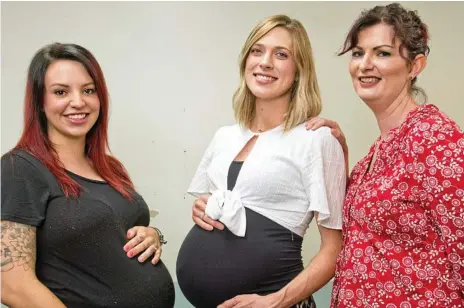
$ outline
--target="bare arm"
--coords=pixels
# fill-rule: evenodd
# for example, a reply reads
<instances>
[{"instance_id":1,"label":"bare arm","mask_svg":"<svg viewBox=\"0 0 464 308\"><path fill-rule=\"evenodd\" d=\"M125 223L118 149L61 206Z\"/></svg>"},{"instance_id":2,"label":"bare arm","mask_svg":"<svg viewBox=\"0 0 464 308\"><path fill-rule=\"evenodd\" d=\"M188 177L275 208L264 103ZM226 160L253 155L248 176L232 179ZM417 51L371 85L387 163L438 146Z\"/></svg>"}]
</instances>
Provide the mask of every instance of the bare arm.
<instances>
[{"instance_id":1,"label":"bare arm","mask_svg":"<svg viewBox=\"0 0 464 308\"><path fill-rule=\"evenodd\" d=\"M279 307L289 307L307 298L326 284L334 276L337 257L341 250L342 236L341 231L318 226L321 237L321 246L319 251L306 268L286 286L274 295L280 303Z\"/></svg>"},{"instance_id":2,"label":"bare arm","mask_svg":"<svg viewBox=\"0 0 464 308\"><path fill-rule=\"evenodd\" d=\"M66 306L46 287L38 280L35 274L36 250L36 228L28 225L7 221L1 221L1 268L2 274L1 281L2 303L12 308L32 307L37 308L61 308Z\"/></svg>"}]
</instances>

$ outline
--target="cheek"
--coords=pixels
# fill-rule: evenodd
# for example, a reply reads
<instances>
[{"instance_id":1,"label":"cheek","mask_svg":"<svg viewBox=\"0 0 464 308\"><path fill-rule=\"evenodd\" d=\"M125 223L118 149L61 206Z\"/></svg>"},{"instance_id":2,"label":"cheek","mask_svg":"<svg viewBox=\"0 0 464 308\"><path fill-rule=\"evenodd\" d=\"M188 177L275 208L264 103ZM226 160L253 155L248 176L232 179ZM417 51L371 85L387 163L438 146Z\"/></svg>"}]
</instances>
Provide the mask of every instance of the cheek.
<instances>
[{"instance_id":1,"label":"cheek","mask_svg":"<svg viewBox=\"0 0 464 308\"><path fill-rule=\"evenodd\" d=\"M349 62L348 69L349 73L352 78L355 79L356 77L356 73L359 65L358 64L356 60L352 60Z\"/></svg>"},{"instance_id":2,"label":"cheek","mask_svg":"<svg viewBox=\"0 0 464 308\"><path fill-rule=\"evenodd\" d=\"M406 66L402 63L397 63L392 62L388 63L382 63L378 65L378 69L387 82L388 84L392 85L396 84L399 86L403 87L405 82L408 80L408 70Z\"/></svg>"},{"instance_id":3,"label":"cheek","mask_svg":"<svg viewBox=\"0 0 464 308\"><path fill-rule=\"evenodd\" d=\"M54 97L45 94L44 99L43 109L47 117L48 118L59 115L64 112L65 108L66 108L66 104Z\"/></svg>"},{"instance_id":4,"label":"cheek","mask_svg":"<svg viewBox=\"0 0 464 308\"><path fill-rule=\"evenodd\" d=\"M252 72L256 66L259 62L257 59L257 57L253 57L249 56L246 61L245 64L245 72Z\"/></svg>"},{"instance_id":5,"label":"cheek","mask_svg":"<svg viewBox=\"0 0 464 308\"><path fill-rule=\"evenodd\" d=\"M296 67L294 64L290 63L282 63L282 64L278 69L282 72L285 77L285 82L290 84L294 82L296 74Z\"/></svg>"},{"instance_id":6,"label":"cheek","mask_svg":"<svg viewBox=\"0 0 464 308\"><path fill-rule=\"evenodd\" d=\"M92 100L91 100L90 104L89 104L91 108L95 111L99 113L100 111L101 106L98 97L97 97Z\"/></svg>"}]
</instances>

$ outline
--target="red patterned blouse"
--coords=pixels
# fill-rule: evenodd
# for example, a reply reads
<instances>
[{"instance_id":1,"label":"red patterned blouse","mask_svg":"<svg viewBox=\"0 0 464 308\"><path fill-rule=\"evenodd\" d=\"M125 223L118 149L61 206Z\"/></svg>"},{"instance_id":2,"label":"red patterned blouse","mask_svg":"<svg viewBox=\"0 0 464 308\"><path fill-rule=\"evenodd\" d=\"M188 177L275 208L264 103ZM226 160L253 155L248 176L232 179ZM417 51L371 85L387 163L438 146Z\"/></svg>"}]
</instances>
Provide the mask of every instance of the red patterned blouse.
<instances>
[{"instance_id":1,"label":"red patterned blouse","mask_svg":"<svg viewBox=\"0 0 464 308\"><path fill-rule=\"evenodd\" d=\"M331 304L331 308L356 307L414 308L419 307L464 307L464 134L458 125L432 105L423 105L409 113L404 123L389 132L384 140L378 139L370 149L369 153L353 168L345 201L343 223L344 241L342 251L338 258ZM379 150L371 171L366 173L377 144Z\"/></svg>"}]
</instances>

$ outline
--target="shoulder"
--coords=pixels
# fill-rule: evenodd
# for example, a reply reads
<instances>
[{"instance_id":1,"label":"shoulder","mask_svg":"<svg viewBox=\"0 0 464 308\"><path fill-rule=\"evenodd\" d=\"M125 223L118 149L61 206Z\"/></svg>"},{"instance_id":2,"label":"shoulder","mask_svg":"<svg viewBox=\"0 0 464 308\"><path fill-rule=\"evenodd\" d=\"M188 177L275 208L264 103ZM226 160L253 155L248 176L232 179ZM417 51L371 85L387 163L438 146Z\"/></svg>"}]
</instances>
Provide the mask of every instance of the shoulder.
<instances>
[{"instance_id":1,"label":"shoulder","mask_svg":"<svg viewBox=\"0 0 464 308\"><path fill-rule=\"evenodd\" d=\"M304 161L312 161L319 158L324 160L329 159L334 162L344 164L344 157L343 150L337 139L333 136L329 127L322 127L316 130L306 130L304 123L303 123L290 130L288 135L292 137L292 143L296 148L297 152L303 157Z\"/></svg>"},{"instance_id":2,"label":"shoulder","mask_svg":"<svg viewBox=\"0 0 464 308\"><path fill-rule=\"evenodd\" d=\"M224 126L218 128L215 132L212 140L213 144L217 143L221 141L226 141L231 138L235 138L241 136L246 129L241 127L237 124L234 125Z\"/></svg>"},{"instance_id":3,"label":"shoulder","mask_svg":"<svg viewBox=\"0 0 464 308\"><path fill-rule=\"evenodd\" d=\"M40 160L36 158L31 154L23 150L11 150L3 155L1 159L2 175L2 179L5 175L6 177L13 176L34 176L42 179L42 172L38 169L38 165L43 165Z\"/></svg>"},{"instance_id":4,"label":"shoulder","mask_svg":"<svg viewBox=\"0 0 464 308\"><path fill-rule=\"evenodd\" d=\"M438 147L446 148L450 147L462 150L464 149L464 134L461 128L448 116L442 112L434 105L427 105L422 107L417 116L413 119L409 125L407 132L408 139L412 142L412 150L414 151L419 150L419 155L423 147L429 149Z\"/></svg>"},{"instance_id":5,"label":"shoulder","mask_svg":"<svg viewBox=\"0 0 464 308\"><path fill-rule=\"evenodd\" d=\"M235 124L233 125L223 126L218 128L215 133L215 138L216 136L220 137L223 137L237 135L241 134L244 129L239 124Z\"/></svg>"},{"instance_id":6,"label":"shoulder","mask_svg":"<svg viewBox=\"0 0 464 308\"><path fill-rule=\"evenodd\" d=\"M300 140L309 147L313 148L332 147L338 148L339 146L341 151L341 145L340 145L337 139L333 136L329 127L322 127L316 130L306 130L304 122L291 130L289 133Z\"/></svg>"}]
</instances>

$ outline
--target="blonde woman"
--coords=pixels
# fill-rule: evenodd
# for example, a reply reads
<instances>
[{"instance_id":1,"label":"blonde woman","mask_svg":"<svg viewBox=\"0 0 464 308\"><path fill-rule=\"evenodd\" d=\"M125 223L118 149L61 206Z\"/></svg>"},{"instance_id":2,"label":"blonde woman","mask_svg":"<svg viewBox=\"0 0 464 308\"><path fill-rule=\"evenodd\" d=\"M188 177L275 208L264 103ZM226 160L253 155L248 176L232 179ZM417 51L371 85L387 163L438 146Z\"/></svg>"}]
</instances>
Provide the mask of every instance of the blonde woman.
<instances>
[{"instance_id":1,"label":"blonde woman","mask_svg":"<svg viewBox=\"0 0 464 308\"><path fill-rule=\"evenodd\" d=\"M308 132L304 126L304 120L318 115L322 107L310 44L306 31L300 22L283 15L276 15L261 21L251 32L243 47L240 62L241 83L233 98L234 111L238 124L219 128L205 153L187 192L197 197L193 206L193 219L196 224L191 230L184 241L177 260L177 276L180 287L187 299L196 307L307 307L316 307L311 295L329 281L334 275L336 258L341 248L342 209L346 179L343 149L327 127ZM303 268L301 252L303 237L314 216L316 218L321 238L320 250L307 267Z\"/></svg>"}]
</instances>

